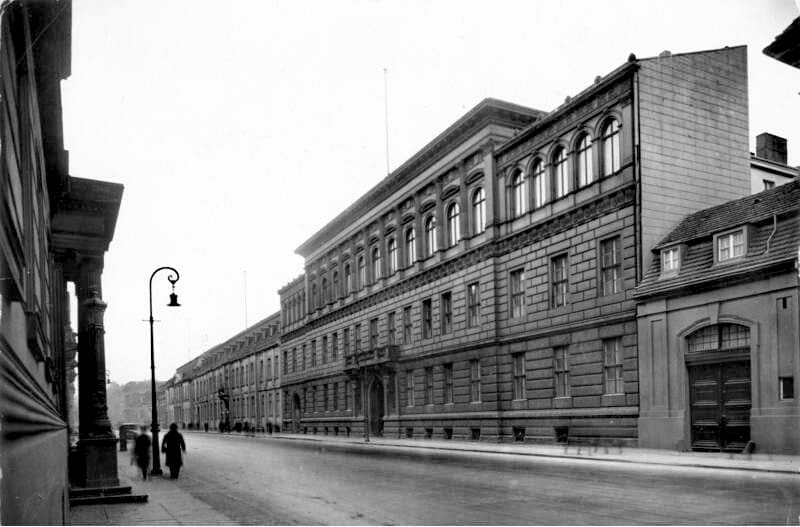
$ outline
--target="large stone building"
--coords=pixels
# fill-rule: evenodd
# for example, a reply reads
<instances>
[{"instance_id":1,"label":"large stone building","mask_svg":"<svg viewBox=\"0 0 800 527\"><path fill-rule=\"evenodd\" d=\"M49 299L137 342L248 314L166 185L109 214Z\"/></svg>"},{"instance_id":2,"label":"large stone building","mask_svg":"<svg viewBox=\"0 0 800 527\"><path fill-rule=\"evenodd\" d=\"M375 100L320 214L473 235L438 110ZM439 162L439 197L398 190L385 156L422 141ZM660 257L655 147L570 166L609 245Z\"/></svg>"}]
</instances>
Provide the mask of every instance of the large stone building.
<instances>
[{"instance_id":1,"label":"large stone building","mask_svg":"<svg viewBox=\"0 0 800 527\"><path fill-rule=\"evenodd\" d=\"M635 295L639 302L640 417L639 426L640 445L649 447L740 452L749 444L760 452L800 454L800 408L796 391L796 379L800 378L800 323L798 296L800 289L800 180L692 214L682 221L653 250L654 260Z\"/></svg>"},{"instance_id":2,"label":"large stone building","mask_svg":"<svg viewBox=\"0 0 800 527\"><path fill-rule=\"evenodd\" d=\"M639 373L634 289L652 263L651 249L689 213L750 194L746 49L739 47L643 59L633 58L549 114L487 98L297 248L305 260L305 273L280 290L282 313L282 381L285 427L301 432L479 439L609 441L636 444L639 412Z\"/></svg>"},{"instance_id":3,"label":"large stone building","mask_svg":"<svg viewBox=\"0 0 800 527\"><path fill-rule=\"evenodd\" d=\"M69 482L76 487L118 487L116 442L107 414L106 401L102 285L103 257L113 236L123 186L70 176L62 132L61 81L70 75L71 2L64 0L57 2L6 1L0 9L0 233L0 463L0 524L68 524ZM79 439L76 450L70 457L69 422L71 368L74 356L74 343L71 338L67 282L75 282L78 302L79 410Z\"/></svg>"}]
</instances>

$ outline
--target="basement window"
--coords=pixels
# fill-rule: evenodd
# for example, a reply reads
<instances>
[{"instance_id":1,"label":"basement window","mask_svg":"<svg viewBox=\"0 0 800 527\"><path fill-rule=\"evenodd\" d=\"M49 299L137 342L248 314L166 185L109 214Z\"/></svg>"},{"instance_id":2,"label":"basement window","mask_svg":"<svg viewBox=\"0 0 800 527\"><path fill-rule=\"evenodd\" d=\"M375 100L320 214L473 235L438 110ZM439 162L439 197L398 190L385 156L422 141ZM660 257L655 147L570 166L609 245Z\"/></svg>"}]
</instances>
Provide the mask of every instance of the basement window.
<instances>
[{"instance_id":1,"label":"basement window","mask_svg":"<svg viewBox=\"0 0 800 527\"><path fill-rule=\"evenodd\" d=\"M779 377L780 400L794 400L794 379L791 375L786 377Z\"/></svg>"}]
</instances>

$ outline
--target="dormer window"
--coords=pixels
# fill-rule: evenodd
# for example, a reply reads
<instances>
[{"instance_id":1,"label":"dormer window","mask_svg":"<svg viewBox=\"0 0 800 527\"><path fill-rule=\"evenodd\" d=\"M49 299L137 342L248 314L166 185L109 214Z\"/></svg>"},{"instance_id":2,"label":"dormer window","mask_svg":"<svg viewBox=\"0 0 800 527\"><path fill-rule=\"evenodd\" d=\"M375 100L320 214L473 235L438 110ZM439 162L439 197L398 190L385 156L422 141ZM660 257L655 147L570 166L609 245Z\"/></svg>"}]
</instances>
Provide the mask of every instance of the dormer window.
<instances>
[{"instance_id":1,"label":"dormer window","mask_svg":"<svg viewBox=\"0 0 800 527\"><path fill-rule=\"evenodd\" d=\"M744 256L745 252L745 230L742 228L715 236L715 255L717 263L733 260Z\"/></svg>"},{"instance_id":2,"label":"dormer window","mask_svg":"<svg viewBox=\"0 0 800 527\"><path fill-rule=\"evenodd\" d=\"M661 270L662 274L676 274L680 267L680 251L678 246L668 248L661 250Z\"/></svg>"}]
</instances>

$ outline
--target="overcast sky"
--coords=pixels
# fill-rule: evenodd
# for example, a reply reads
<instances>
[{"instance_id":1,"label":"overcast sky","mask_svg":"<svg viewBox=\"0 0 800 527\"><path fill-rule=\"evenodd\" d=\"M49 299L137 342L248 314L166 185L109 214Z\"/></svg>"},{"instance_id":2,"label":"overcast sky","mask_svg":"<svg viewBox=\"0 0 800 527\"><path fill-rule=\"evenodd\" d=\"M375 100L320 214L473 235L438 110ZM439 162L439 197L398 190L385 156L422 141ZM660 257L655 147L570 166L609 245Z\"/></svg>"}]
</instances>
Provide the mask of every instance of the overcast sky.
<instances>
[{"instance_id":1,"label":"overcast sky","mask_svg":"<svg viewBox=\"0 0 800 527\"><path fill-rule=\"evenodd\" d=\"M104 261L103 294L106 303L106 360L112 381L149 380L148 281L153 269L168 264L181 273L177 288L182 308L168 308L167 272L156 276L153 284L157 379L167 380L180 365L279 309L277 290L302 272L302 260L293 250L386 175L384 112L384 68L388 69L389 159L393 170L483 98L493 97L548 111L626 61L630 52L643 57L740 45L748 45L751 151L757 134L766 131L788 138L789 164L800 165L800 72L760 53L799 13L795 0L721 1L318 1L212 1L73 0L72 75L64 84L65 141L73 176L123 183L125 188L114 239Z\"/></svg>"}]
</instances>

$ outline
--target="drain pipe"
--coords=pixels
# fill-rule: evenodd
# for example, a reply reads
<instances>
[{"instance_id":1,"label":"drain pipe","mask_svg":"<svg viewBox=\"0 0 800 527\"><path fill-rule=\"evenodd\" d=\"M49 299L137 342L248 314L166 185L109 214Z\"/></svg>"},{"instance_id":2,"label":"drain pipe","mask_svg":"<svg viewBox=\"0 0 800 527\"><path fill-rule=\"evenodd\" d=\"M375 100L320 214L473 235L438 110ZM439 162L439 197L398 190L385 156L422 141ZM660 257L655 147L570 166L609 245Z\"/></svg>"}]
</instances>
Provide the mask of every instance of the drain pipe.
<instances>
[{"instance_id":1,"label":"drain pipe","mask_svg":"<svg viewBox=\"0 0 800 527\"><path fill-rule=\"evenodd\" d=\"M765 250L763 254L767 254L769 251L771 239L772 239L777 229L777 214L773 214L773 227L772 231L767 240Z\"/></svg>"}]
</instances>

